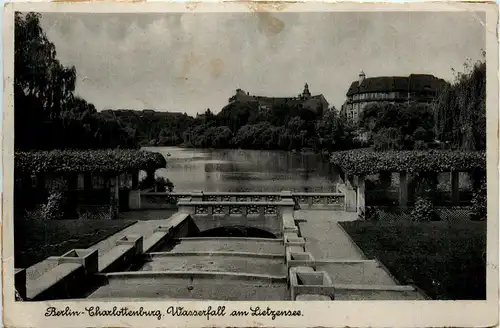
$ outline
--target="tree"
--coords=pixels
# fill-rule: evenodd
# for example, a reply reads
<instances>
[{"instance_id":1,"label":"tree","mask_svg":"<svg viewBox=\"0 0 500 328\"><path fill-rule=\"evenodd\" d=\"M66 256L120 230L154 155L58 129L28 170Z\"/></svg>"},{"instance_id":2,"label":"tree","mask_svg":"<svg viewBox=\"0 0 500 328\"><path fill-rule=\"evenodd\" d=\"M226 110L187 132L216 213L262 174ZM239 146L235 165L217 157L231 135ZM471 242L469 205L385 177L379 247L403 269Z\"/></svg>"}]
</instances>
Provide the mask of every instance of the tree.
<instances>
[{"instance_id":1,"label":"tree","mask_svg":"<svg viewBox=\"0 0 500 328\"><path fill-rule=\"evenodd\" d=\"M484 60L485 53L483 51L483 60L472 63L468 60L464 65L464 72L456 74L454 83L447 86L437 99L434 105L434 131L438 139L453 148L460 148L470 150L484 150L486 146L486 63Z\"/></svg>"},{"instance_id":2,"label":"tree","mask_svg":"<svg viewBox=\"0 0 500 328\"><path fill-rule=\"evenodd\" d=\"M367 105L362 114L360 120L360 125L364 130L368 132L369 138L376 150L405 149L410 150L416 147L421 149L426 147L434 140L433 127L433 115L431 106L421 103L414 102L410 103L378 103Z\"/></svg>"},{"instance_id":3,"label":"tree","mask_svg":"<svg viewBox=\"0 0 500 328\"><path fill-rule=\"evenodd\" d=\"M134 135L129 135L130 129L126 129L114 118L106 118L100 115L92 104L74 95L76 80L76 67L64 67L56 57L55 45L49 40L40 25L41 14L36 13L15 13L14 111L15 129L15 149L90 148L135 147Z\"/></svg>"},{"instance_id":4,"label":"tree","mask_svg":"<svg viewBox=\"0 0 500 328\"><path fill-rule=\"evenodd\" d=\"M347 149L353 147L354 132L354 128L350 122L338 113L336 109L334 108L325 111L325 112L320 120L316 123L317 139L317 148L330 151Z\"/></svg>"}]
</instances>

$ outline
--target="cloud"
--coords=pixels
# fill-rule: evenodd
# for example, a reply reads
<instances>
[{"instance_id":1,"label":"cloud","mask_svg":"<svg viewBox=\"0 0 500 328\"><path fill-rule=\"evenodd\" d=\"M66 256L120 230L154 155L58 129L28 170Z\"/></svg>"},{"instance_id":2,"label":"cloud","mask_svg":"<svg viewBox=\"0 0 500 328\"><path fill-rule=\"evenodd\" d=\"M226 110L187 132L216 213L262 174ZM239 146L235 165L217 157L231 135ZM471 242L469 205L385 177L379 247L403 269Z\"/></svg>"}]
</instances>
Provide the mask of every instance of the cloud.
<instances>
[{"instance_id":1,"label":"cloud","mask_svg":"<svg viewBox=\"0 0 500 328\"><path fill-rule=\"evenodd\" d=\"M77 93L100 108L154 108L159 110L180 111L193 115L208 108L218 112L238 87L255 94L293 96L301 93L304 83L308 81L312 94L322 93L332 105L339 107L344 101L347 88L362 68L368 76L391 75L407 75L411 73L430 73L446 79L452 79L451 68L461 69L466 58L478 59L485 46L485 30L475 13L373 12L369 13L328 13L224 14L220 13L120 14L79 14L43 13L42 26L56 46L59 59L66 65L75 65L78 73Z\"/></svg>"}]
</instances>

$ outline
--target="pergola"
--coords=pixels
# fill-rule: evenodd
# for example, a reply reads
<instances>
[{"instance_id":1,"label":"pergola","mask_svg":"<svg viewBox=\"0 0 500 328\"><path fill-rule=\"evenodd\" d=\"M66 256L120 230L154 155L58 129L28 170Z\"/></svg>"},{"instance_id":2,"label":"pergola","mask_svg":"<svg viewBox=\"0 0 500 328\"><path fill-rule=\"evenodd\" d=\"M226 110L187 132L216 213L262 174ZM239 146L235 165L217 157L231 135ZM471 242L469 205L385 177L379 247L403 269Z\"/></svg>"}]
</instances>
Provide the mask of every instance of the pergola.
<instances>
[{"instance_id":1,"label":"pergola","mask_svg":"<svg viewBox=\"0 0 500 328\"><path fill-rule=\"evenodd\" d=\"M341 172L342 183L339 188L346 194L346 210L355 210L360 214L364 212L365 206L365 178L369 175L380 174L381 179L387 179L393 171L399 173L399 206L404 207L408 206L409 182L409 175L430 175L448 171L450 175L452 204L458 205L460 201L459 192L459 172L466 172L473 173L474 178L473 182L477 185L484 176L486 171L486 154L482 151L461 151L441 150L419 151L389 151L381 152L366 150L351 150L333 153L330 159L332 164L339 168Z\"/></svg>"},{"instance_id":2,"label":"pergola","mask_svg":"<svg viewBox=\"0 0 500 328\"><path fill-rule=\"evenodd\" d=\"M30 179L35 176L37 187L44 188L46 181L55 177L64 179L70 189L74 188L81 176L86 190L92 187L92 176L98 175L103 178L106 186L110 191L110 205L117 205L119 200L120 175L128 174L132 175L131 190L138 189L139 170L147 171L147 179L154 179L154 174L157 169L166 167L166 161L162 154L140 150L106 149L102 150L60 150L16 152L14 158L15 178ZM113 207L117 209L113 216L117 215L118 206Z\"/></svg>"}]
</instances>

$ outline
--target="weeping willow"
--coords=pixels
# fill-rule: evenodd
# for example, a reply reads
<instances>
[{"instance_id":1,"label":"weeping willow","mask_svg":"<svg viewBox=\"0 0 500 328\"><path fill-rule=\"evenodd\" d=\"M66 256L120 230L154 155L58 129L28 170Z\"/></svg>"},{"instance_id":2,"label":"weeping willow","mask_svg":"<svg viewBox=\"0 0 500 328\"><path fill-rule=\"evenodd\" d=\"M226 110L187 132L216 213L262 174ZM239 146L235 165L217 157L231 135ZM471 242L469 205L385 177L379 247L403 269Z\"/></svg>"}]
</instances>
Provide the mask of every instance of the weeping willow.
<instances>
[{"instance_id":1,"label":"weeping willow","mask_svg":"<svg viewBox=\"0 0 500 328\"><path fill-rule=\"evenodd\" d=\"M435 103L435 115L434 124L435 134L438 140L447 144L450 148L469 150L484 150L486 145L486 63L484 60L473 63L467 62L464 66L466 72L457 74L454 83L447 86L438 97Z\"/></svg>"}]
</instances>

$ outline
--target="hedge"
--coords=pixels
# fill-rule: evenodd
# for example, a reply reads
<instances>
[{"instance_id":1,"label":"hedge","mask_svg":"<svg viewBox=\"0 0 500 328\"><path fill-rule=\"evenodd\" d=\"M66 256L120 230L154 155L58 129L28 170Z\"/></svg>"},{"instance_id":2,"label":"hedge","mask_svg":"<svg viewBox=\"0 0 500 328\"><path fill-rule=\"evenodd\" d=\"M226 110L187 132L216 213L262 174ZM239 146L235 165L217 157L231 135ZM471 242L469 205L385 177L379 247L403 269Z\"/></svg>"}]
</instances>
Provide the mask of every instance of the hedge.
<instances>
[{"instance_id":1,"label":"hedge","mask_svg":"<svg viewBox=\"0 0 500 328\"><path fill-rule=\"evenodd\" d=\"M110 149L103 150L62 150L40 151L15 152L14 161L16 171L26 173L75 172L92 172L111 173L132 172L138 170L154 170L166 167L166 161L163 155L159 153L138 150Z\"/></svg>"},{"instance_id":2,"label":"hedge","mask_svg":"<svg viewBox=\"0 0 500 328\"><path fill-rule=\"evenodd\" d=\"M376 174L380 172L406 172L410 173L421 172L437 172L460 171L486 170L486 157L484 151L461 151L441 150L419 151L385 151L381 152L368 150L350 150L332 153L330 160L332 164L338 167L345 173L351 175L365 175Z\"/></svg>"}]
</instances>

